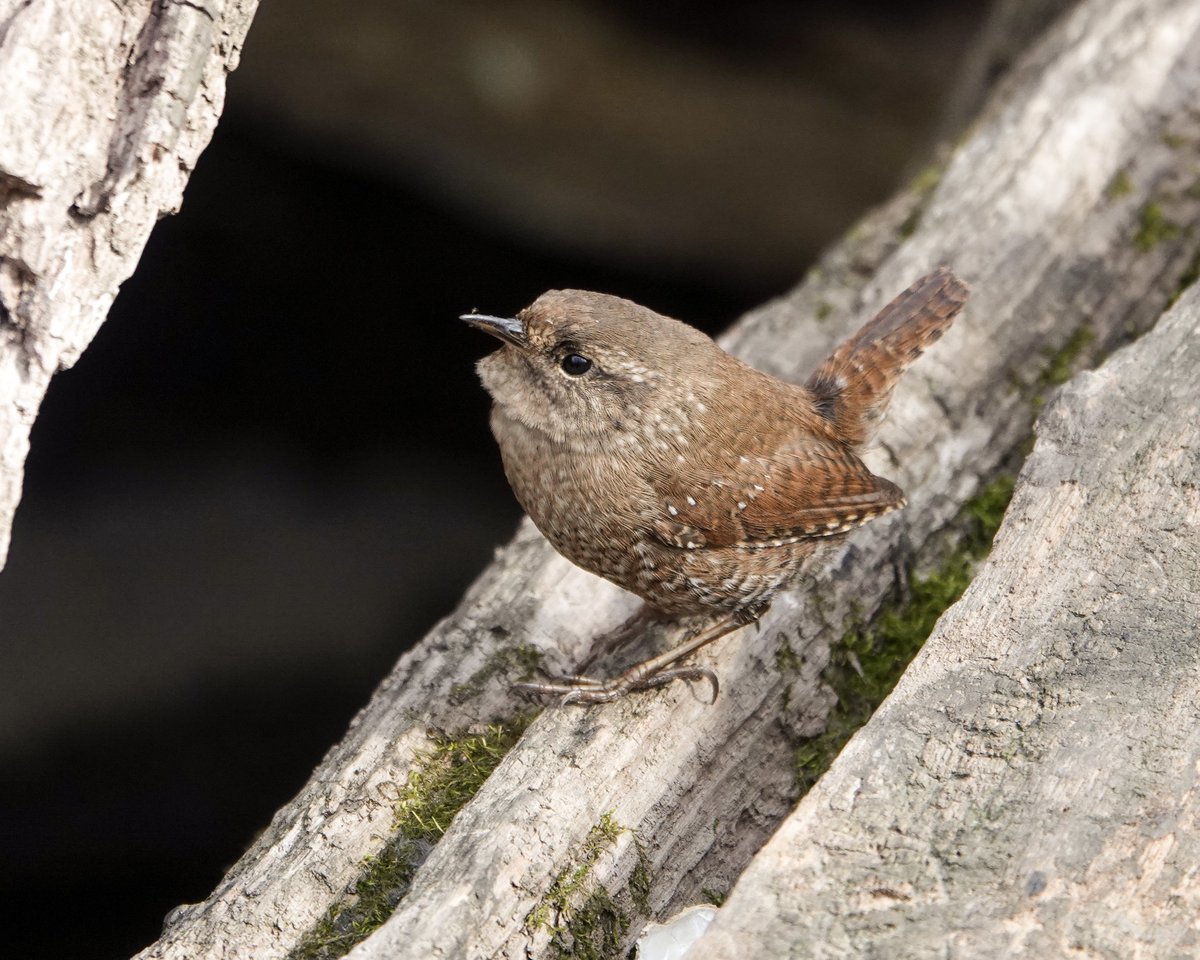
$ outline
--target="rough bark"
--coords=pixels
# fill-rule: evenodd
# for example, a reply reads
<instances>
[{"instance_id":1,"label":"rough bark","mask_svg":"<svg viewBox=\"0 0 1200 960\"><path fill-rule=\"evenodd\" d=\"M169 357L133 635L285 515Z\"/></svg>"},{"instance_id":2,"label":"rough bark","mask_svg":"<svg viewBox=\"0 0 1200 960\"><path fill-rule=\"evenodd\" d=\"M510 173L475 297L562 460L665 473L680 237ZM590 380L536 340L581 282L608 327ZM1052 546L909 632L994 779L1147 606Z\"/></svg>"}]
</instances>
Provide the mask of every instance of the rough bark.
<instances>
[{"instance_id":1,"label":"rough bark","mask_svg":"<svg viewBox=\"0 0 1200 960\"><path fill-rule=\"evenodd\" d=\"M235 67L257 0L139 0L122 4L59 0L0 0L0 297L0 566L6 556L12 520L20 495L30 429L52 375L76 362L102 323L121 283L131 274L157 219L178 209L185 184L221 113L227 74Z\"/></svg>"},{"instance_id":2,"label":"rough bark","mask_svg":"<svg viewBox=\"0 0 1200 960\"><path fill-rule=\"evenodd\" d=\"M558 878L586 859L589 834L605 816L637 832L620 834L592 863L586 890L608 891L618 912L617 951L627 946L647 913L657 916L729 886L788 813L795 798L791 750L797 736L817 732L832 700L819 674L850 618L870 615L909 564L937 562L960 505L1024 445L1050 360L1085 325L1099 351L1155 321L1193 260L1200 205L1193 188L1200 72L1200 8L1183 0L1091 0L1064 18L1000 89L950 160L935 190L910 190L851 234L794 293L746 318L725 340L730 349L767 370L793 377L808 371L827 349L922 272L946 262L974 286L972 302L953 330L908 374L897 395L873 465L910 492L907 510L863 530L812 568L812 576L778 601L760 628L730 635L702 657L722 675L722 695L710 706L682 685L599 708L545 710L433 849L389 922L353 951L353 957L541 957L553 953L549 929L529 922ZM181 909L144 957L283 956L298 944L360 873L362 858L380 851L391 828L395 785L403 783L430 728L451 729L513 715L518 706L506 691L522 648L539 651L548 671L570 669L583 655L590 638L630 611L628 597L560 560L525 526L452 614L400 662L306 786L204 903Z\"/></svg>"},{"instance_id":3,"label":"rough bark","mask_svg":"<svg viewBox=\"0 0 1200 960\"><path fill-rule=\"evenodd\" d=\"M755 859L688 960L741 956L937 958L1044 957L1191 957L1200 952L1200 906L1197 759L1200 754L1200 313L1200 287L1193 286L1151 333L1064 389L1038 421L1037 439L989 558L960 602L949 611L890 697Z\"/></svg>"}]
</instances>

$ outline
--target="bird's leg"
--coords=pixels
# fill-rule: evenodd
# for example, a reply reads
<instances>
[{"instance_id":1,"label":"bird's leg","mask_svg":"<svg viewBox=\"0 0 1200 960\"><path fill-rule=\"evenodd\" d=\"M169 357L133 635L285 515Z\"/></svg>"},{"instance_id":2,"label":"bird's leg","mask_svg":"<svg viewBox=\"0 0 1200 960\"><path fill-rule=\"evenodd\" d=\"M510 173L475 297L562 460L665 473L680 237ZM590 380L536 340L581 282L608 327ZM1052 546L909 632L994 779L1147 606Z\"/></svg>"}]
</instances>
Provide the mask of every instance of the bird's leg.
<instances>
[{"instance_id":1,"label":"bird's leg","mask_svg":"<svg viewBox=\"0 0 1200 960\"><path fill-rule=\"evenodd\" d=\"M592 643L590 651L587 656L579 665L578 670L585 670L598 659L606 656L626 646L641 635L654 624L662 621L665 615L646 604L642 604L633 614L617 627L595 638Z\"/></svg>"},{"instance_id":2,"label":"bird's leg","mask_svg":"<svg viewBox=\"0 0 1200 960\"><path fill-rule=\"evenodd\" d=\"M585 676L565 676L546 683L521 683L513 686L514 691L548 695L564 694L562 703L588 704L610 702L632 691L655 688L677 680L708 680L712 686L714 701L719 691L719 682L715 673L707 667L689 666L671 666L690 654L752 620L744 614L735 613L726 615L698 631L682 643L668 651L631 666L616 677L607 680Z\"/></svg>"}]
</instances>

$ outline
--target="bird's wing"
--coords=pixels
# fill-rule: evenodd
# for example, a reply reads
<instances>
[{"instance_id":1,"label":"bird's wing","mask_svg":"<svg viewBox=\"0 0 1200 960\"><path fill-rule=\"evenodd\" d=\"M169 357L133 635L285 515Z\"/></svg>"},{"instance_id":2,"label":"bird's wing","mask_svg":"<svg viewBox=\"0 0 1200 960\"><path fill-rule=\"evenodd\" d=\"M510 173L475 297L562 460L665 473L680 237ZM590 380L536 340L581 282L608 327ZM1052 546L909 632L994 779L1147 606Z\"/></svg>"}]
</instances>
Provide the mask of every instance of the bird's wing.
<instances>
[{"instance_id":1,"label":"bird's wing","mask_svg":"<svg viewBox=\"0 0 1200 960\"><path fill-rule=\"evenodd\" d=\"M656 537L667 544L687 549L732 546L748 549L763 548L839 534L904 504L904 495L896 485L871 473L859 458L839 443L813 438L794 443L770 456L732 456L717 464L706 464L702 474L683 470L653 478L652 484L657 501L647 520Z\"/></svg>"}]
</instances>

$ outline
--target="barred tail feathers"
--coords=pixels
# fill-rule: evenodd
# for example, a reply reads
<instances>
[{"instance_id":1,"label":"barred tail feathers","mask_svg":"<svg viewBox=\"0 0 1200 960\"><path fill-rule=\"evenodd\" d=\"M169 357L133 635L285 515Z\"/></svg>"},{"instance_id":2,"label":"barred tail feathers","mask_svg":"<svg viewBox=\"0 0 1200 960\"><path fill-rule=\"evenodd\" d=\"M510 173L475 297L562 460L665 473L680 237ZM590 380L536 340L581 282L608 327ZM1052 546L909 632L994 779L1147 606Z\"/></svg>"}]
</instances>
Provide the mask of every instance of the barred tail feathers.
<instances>
[{"instance_id":1,"label":"barred tail feathers","mask_svg":"<svg viewBox=\"0 0 1200 960\"><path fill-rule=\"evenodd\" d=\"M901 374L949 328L966 301L969 292L967 286L946 268L941 268L919 280L893 300L822 363L806 383L820 413L835 424L836 433L852 448L866 444L883 418L893 390Z\"/></svg>"}]
</instances>

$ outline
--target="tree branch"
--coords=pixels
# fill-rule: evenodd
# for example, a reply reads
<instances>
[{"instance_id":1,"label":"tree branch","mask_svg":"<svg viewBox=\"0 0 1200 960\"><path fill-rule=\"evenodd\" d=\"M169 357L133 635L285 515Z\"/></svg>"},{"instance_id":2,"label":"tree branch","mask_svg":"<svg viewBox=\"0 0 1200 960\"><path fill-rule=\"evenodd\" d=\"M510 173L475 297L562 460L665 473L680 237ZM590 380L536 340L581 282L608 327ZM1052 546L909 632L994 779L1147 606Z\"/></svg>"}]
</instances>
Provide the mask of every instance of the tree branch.
<instances>
[{"instance_id":1,"label":"tree branch","mask_svg":"<svg viewBox=\"0 0 1200 960\"><path fill-rule=\"evenodd\" d=\"M19 500L30 429L53 374L74 364L100 327L121 283L131 275L157 219L178 209L185 184L221 113L226 76L235 66L257 0L183 3L160 0L113 4L55 0L9 2L0 7L0 90L4 90L4 108L0 113L0 567L6 557L12 521Z\"/></svg>"}]
</instances>

